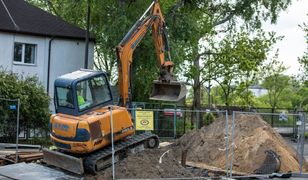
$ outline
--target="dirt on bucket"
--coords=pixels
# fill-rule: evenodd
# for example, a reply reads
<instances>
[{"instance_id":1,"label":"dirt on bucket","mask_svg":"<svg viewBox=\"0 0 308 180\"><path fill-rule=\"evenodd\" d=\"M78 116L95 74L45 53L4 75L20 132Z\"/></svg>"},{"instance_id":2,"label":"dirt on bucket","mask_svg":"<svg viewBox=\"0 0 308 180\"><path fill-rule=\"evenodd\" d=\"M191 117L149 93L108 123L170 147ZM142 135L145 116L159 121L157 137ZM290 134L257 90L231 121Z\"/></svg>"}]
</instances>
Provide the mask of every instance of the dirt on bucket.
<instances>
[{"instance_id":1,"label":"dirt on bucket","mask_svg":"<svg viewBox=\"0 0 308 180\"><path fill-rule=\"evenodd\" d=\"M234 149L233 170L246 173L254 173L257 169L261 167L266 157L266 151L273 151L277 153L281 163L279 170L279 172L286 172L290 171L295 172L300 172L300 167L299 160L295 150L267 123L258 115L239 115L235 117L234 136ZM198 162L224 169L226 168L226 122L225 118L219 118L210 125L199 130L192 131L183 135L175 144L174 149L186 149L188 153L187 156L187 161ZM229 152L228 159L231 160L231 117L229 117L228 126L228 146ZM179 150L177 154L181 153Z\"/></svg>"}]
</instances>

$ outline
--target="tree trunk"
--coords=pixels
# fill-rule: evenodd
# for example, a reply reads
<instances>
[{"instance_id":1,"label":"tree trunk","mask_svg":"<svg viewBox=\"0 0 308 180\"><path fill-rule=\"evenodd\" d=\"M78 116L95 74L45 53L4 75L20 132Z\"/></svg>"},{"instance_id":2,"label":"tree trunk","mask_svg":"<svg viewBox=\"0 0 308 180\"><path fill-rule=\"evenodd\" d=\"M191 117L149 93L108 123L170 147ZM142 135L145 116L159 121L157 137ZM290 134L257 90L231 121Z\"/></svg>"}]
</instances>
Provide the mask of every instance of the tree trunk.
<instances>
[{"instance_id":1,"label":"tree trunk","mask_svg":"<svg viewBox=\"0 0 308 180\"><path fill-rule=\"evenodd\" d=\"M194 65L197 70L197 74L194 78L193 91L193 99L192 110L196 111L191 113L191 128L196 122L196 127L199 128L203 125L202 118L202 113L195 110L200 110L201 108L201 92L200 75L200 71L199 73L200 67L199 62L199 58L196 58L194 62ZM199 123L198 121L199 119Z\"/></svg>"},{"instance_id":2,"label":"tree trunk","mask_svg":"<svg viewBox=\"0 0 308 180\"><path fill-rule=\"evenodd\" d=\"M229 100L229 94L225 94L225 99L226 111L229 113L227 114L231 114L228 100Z\"/></svg>"},{"instance_id":3,"label":"tree trunk","mask_svg":"<svg viewBox=\"0 0 308 180\"><path fill-rule=\"evenodd\" d=\"M271 121L271 127L274 127L274 117L273 113L275 112L275 108L273 107L272 106L272 110Z\"/></svg>"}]
</instances>

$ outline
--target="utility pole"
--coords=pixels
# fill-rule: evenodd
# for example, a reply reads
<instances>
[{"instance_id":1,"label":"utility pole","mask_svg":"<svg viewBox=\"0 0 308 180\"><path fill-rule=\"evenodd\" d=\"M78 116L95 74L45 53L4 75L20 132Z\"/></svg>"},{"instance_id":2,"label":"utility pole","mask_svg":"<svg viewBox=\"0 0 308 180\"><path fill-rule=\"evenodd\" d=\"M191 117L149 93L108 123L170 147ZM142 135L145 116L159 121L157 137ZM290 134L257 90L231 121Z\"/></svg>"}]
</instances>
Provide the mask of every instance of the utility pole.
<instances>
[{"instance_id":1,"label":"utility pole","mask_svg":"<svg viewBox=\"0 0 308 180\"><path fill-rule=\"evenodd\" d=\"M85 55L84 68L87 69L88 67L88 57L89 41L89 34L90 18L90 0L87 0L87 23L86 21L87 25L86 30L85 45Z\"/></svg>"}]
</instances>

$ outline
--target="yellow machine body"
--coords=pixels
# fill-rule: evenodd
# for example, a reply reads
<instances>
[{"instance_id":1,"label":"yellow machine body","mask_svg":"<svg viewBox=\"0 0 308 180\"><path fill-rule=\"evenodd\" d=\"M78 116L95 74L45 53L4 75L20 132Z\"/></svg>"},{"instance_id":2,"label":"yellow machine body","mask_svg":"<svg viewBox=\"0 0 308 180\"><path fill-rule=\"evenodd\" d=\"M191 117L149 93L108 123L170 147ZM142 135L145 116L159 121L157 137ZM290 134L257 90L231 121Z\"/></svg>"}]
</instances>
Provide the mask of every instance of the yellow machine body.
<instances>
[{"instance_id":1,"label":"yellow machine body","mask_svg":"<svg viewBox=\"0 0 308 180\"><path fill-rule=\"evenodd\" d=\"M104 147L110 145L110 139L111 132L110 117L111 113L108 107L102 107L80 116L75 116L63 114L59 113L51 116L50 122L52 126L51 129L51 138L57 147L63 150L70 152L79 154L88 153ZM134 134L134 127L132 122L130 113L124 108L116 106L112 106L112 115L114 131L114 137L115 141L123 139L126 137Z\"/></svg>"}]
</instances>

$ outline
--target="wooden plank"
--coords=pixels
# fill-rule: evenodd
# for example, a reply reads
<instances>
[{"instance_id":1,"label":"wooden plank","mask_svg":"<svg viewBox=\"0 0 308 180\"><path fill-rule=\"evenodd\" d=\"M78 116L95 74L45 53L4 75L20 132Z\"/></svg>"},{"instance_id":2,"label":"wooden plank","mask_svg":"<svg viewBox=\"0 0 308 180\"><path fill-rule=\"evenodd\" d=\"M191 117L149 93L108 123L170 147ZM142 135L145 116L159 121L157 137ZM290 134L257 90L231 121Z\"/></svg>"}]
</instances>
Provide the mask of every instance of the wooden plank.
<instances>
[{"instance_id":1,"label":"wooden plank","mask_svg":"<svg viewBox=\"0 0 308 180\"><path fill-rule=\"evenodd\" d=\"M18 154L19 158L26 158L41 157L42 158L43 157L43 153L33 153L29 154Z\"/></svg>"},{"instance_id":2,"label":"wooden plank","mask_svg":"<svg viewBox=\"0 0 308 180\"><path fill-rule=\"evenodd\" d=\"M21 144L18 144L18 148L23 148L28 149L26 148L30 149L29 148L37 149L41 149L41 146L39 145ZM16 148L16 144L4 143L0 143L0 149L3 148L3 149L7 149Z\"/></svg>"},{"instance_id":3,"label":"wooden plank","mask_svg":"<svg viewBox=\"0 0 308 180\"><path fill-rule=\"evenodd\" d=\"M164 147L174 144L171 142L161 142L159 145L159 147Z\"/></svg>"},{"instance_id":4,"label":"wooden plank","mask_svg":"<svg viewBox=\"0 0 308 180\"><path fill-rule=\"evenodd\" d=\"M18 152L18 158L19 162L29 162L41 159L43 158L43 153L41 152ZM15 161L16 157L16 153L14 151L13 153L5 156L6 158L11 160L14 161Z\"/></svg>"},{"instance_id":5,"label":"wooden plank","mask_svg":"<svg viewBox=\"0 0 308 180\"><path fill-rule=\"evenodd\" d=\"M13 163L15 163L15 160L12 160L8 158L2 157L0 157L0 159Z\"/></svg>"},{"instance_id":6,"label":"wooden plank","mask_svg":"<svg viewBox=\"0 0 308 180\"><path fill-rule=\"evenodd\" d=\"M18 154L35 153L40 152L42 151L39 149L19 149L18 152ZM6 150L0 149L0 155L7 155L14 154L16 153L16 149L4 149Z\"/></svg>"},{"instance_id":7,"label":"wooden plank","mask_svg":"<svg viewBox=\"0 0 308 180\"><path fill-rule=\"evenodd\" d=\"M187 161L186 164L188 166L194 167L196 168L209 170L211 172L221 174L225 174L227 173L226 170L216 167L208 165L204 163L196 162ZM249 175L247 174L249 173L239 172L232 170L232 175L241 176Z\"/></svg>"}]
</instances>

